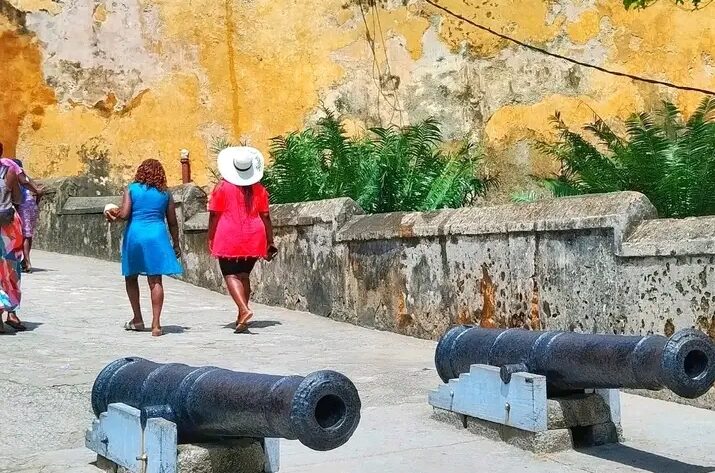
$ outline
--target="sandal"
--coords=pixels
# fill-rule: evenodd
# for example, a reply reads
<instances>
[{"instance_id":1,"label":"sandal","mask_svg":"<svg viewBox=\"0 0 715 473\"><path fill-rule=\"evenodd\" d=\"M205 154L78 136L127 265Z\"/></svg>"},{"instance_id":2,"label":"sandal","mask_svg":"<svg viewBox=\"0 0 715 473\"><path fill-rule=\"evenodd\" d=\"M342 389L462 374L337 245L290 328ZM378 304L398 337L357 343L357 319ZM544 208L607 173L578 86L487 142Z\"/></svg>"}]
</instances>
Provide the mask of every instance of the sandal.
<instances>
[{"instance_id":1,"label":"sandal","mask_svg":"<svg viewBox=\"0 0 715 473\"><path fill-rule=\"evenodd\" d=\"M248 327L249 326L245 323L238 323L234 332L236 334L242 333L247 331Z\"/></svg>"},{"instance_id":2,"label":"sandal","mask_svg":"<svg viewBox=\"0 0 715 473\"><path fill-rule=\"evenodd\" d=\"M19 332L26 331L27 327L20 322L19 320L15 321L9 319L9 316L8 319L5 323L7 325L14 329L14 330Z\"/></svg>"},{"instance_id":3,"label":"sandal","mask_svg":"<svg viewBox=\"0 0 715 473\"><path fill-rule=\"evenodd\" d=\"M0 321L0 335L7 334L6 330L4 329L4 325L1 319Z\"/></svg>"},{"instance_id":4,"label":"sandal","mask_svg":"<svg viewBox=\"0 0 715 473\"><path fill-rule=\"evenodd\" d=\"M163 336L163 331L161 328L157 328L157 329L152 328L151 333L153 338L154 337L158 337Z\"/></svg>"},{"instance_id":5,"label":"sandal","mask_svg":"<svg viewBox=\"0 0 715 473\"><path fill-rule=\"evenodd\" d=\"M144 323L139 324L135 324L130 321L129 321L125 323L124 328L127 331L143 332L145 329Z\"/></svg>"}]
</instances>

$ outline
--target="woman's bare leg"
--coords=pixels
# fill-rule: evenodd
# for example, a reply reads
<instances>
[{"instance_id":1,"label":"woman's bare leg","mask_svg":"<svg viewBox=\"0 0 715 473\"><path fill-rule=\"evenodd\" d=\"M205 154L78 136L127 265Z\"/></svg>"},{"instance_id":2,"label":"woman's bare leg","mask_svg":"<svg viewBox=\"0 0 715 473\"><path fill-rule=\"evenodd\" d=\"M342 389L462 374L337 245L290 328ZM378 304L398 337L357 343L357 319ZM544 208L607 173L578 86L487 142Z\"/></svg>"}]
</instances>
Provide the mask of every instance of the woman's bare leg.
<instances>
[{"instance_id":1,"label":"woman's bare leg","mask_svg":"<svg viewBox=\"0 0 715 473\"><path fill-rule=\"evenodd\" d=\"M250 276L248 275L241 275L241 280L243 284L245 296L246 303L247 307L250 306L251 291L251 287Z\"/></svg>"},{"instance_id":2,"label":"woman's bare leg","mask_svg":"<svg viewBox=\"0 0 715 473\"><path fill-rule=\"evenodd\" d=\"M26 271L32 271L32 266L30 260L30 255L32 247L32 237L24 238L23 249L23 253Z\"/></svg>"},{"instance_id":3,"label":"woman's bare leg","mask_svg":"<svg viewBox=\"0 0 715 473\"><path fill-rule=\"evenodd\" d=\"M251 313L248 304L247 291L244 284L243 275L226 275L225 279L229 293L234 301L238 309L238 321L241 322Z\"/></svg>"},{"instance_id":4,"label":"woman's bare leg","mask_svg":"<svg viewBox=\"0 0 715 473\"><path fill-rule=\"evenodd\" d=\"M135 325L143 325L143 320L140 302L140 291L138 283L138 276L129 276L125 278L125 285L128 298L132 309L133 317L131 323Z\"/></svg>"},{"instance_id":5,"label":"woman's bare leg","mask_svg":"<svg viewBox=\"0 0 715 473\"><path fill-rule=\"evenodd\" d=\"M152 312L153 317L152 322L152 336L158 336L162 335L160 319L164 301L164 294L162 276L149 276L148 281L151 292Z\"/></svg>"}]
</instances>

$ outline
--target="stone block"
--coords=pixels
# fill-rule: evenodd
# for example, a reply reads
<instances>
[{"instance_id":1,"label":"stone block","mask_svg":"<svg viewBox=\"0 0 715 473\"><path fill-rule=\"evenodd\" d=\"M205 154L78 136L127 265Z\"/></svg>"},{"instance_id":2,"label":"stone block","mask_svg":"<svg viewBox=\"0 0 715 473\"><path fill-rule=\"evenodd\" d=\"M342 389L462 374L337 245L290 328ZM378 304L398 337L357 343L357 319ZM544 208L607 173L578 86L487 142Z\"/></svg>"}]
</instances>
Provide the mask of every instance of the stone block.
<instances>
[{"instance_id":1,"label":"stone block","mask_svg":"<svg viewBox=\"0 0 715 473\"><path fill-rule=\"evenodd\" d=\"M179 445L178 450L178 462L177 473L263 473L269 470L266 464L267 457L260 439L238 439L215 444L197 444ZM98 456L96 466L109 473L131 473L131 471L117 465L104 457Z\"/></svg>"},{"instance_id":2,"label":"stone block","mask_svg":"<svg viewBox=\"0 0 715 473\"><path fill-rule=\"evenodd\" d=\"M573 444L574 448L584 448L598 446L622 441L622 435L619 427L609 421L601 424L570 428L573 439Z\"/></svg>"},{"instance_id":3,"label":"stone block","mask_svg":"<svg viewBox=\"0 0 715 473\"><path fill-rule=\"evenodd\" d=\"M512 446L536 453L552 453L573 448L571 433L570 429L560 429L537 432L529 432L508 426L450 412L439 409L434 409L433 419L452 424L459 428L466 428L471 433L497 441L502 441Z\"/></svg>"},{"instance_id":4,"label":"stone block","mask_svg":"<svg viewBox=\"0 0 715 473\"><path fill-rule=\"evenodd\" d=\"M597 394L579 394L563 397L548 399L548 429L560 429L602 424L611 421L611 412L603 397Z\"/></svg>"},{"instance_id":5,"label":"stone block","mask_svg":"<svg viewBox=\"0 0 715 473\"><path fill-rule=\"evenodd\" d=\"M100 214L104 212L104 207L108 204L120 205L122 200L122 196L101 196L97 197L69 197L65 202L61 213L64 215Z\"/></svg>"}]
</instances>

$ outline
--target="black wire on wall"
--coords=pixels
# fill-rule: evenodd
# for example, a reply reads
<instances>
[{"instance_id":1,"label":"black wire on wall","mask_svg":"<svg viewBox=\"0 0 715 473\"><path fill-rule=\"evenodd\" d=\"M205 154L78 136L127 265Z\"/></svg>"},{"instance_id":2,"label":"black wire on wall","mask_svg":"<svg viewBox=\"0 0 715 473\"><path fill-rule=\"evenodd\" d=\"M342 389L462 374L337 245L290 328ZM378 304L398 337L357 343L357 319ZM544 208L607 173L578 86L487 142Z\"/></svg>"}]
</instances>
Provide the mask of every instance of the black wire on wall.
<instances>
[{"instance_id":1,"label":"black wire on wall","mask_svg":"<svg viewBox=\"0 0 715 473\"><path fill-rule=\"evenodd\" d=\"M431 5L439 10L474 27L505 40L533 51L578 65L612 75L631 79L635 81L658 85L679 90L697 92L709 95L715 95L715 90L710 90L691 86L676 84L671 82L639 76L619 71L613 70L565 56L560 54L551 52L542 48L527 43L496 31L467 18L441 5L433 0L425 0L425 2Z\"/></svg>"}]
</instances>

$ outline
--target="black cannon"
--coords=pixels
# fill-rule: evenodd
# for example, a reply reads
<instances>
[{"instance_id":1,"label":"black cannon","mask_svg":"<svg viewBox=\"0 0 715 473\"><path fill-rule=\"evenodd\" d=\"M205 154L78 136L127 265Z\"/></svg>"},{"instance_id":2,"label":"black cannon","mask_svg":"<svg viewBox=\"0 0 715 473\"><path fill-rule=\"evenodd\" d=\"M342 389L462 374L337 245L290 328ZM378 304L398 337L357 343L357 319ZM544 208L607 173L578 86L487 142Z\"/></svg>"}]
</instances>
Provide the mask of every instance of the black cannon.
<instances>
[{"instance_id":1,"label":"black cannon","mask_svg":"<svg viewBox=\"0 0 715 473\"><path fill-rule=\"evenodd\" d=\"M695 398L705 394L715 382L715 346L707 336L698 330L685 329L668 338L656 335L642 337L636 336L603 335L566 332L543 332L518 329L488 329L470 326L457 326L448 331L441 339L436 349L435 362L439 376L445 382L469 371L472 364L492 365L501 369L502 380L507 383L514 372L528 372L545 376L549 390L554 393L601 388L625 388L658 390L666 387L682 397Z\"/></svg>"},{"instance_id":2,"label":"black cannon","mask_svg":"<svg viewBox=\"0 0 715 473\"><path fill-rule=\"evenodd\" d=\"M122 403L141 410L143 420L160 417L175 423L180 443L199 442L241 437L297 439L310 448L323 451L336 448L347 442L357 427L360 417L361 402L354 384L342 374L331 371L319 371L306 376L278 376L238 372L212 367L192 367L181 364L158 364L135 356L116 360L103 369L95 381L92 392L92 408L98 418L112 403Z\"/></svg>"}]
</instances>

